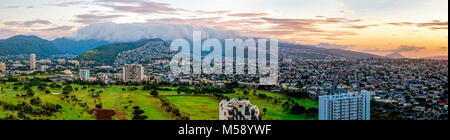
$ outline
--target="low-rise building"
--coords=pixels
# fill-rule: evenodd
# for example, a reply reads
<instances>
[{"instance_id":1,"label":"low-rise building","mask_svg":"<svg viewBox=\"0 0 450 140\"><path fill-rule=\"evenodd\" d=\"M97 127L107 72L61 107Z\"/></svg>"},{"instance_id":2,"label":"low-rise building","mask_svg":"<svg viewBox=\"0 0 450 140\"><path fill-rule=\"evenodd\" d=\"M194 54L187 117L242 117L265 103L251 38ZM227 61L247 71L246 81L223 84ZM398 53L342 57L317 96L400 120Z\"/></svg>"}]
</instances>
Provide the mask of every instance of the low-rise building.
<instances>
[{"instance_id":1,"label":"low-rise building","mask_svg":"<svg viewBox=\"0 0 450 140\"><path fill-rule=\"evenodd\" d=\"M0 72L6 72L6 64L4 62L0 62Z\"/></svg>"},{"instance_id":2,"label":"low-rise building","mask_svg":"<svg viewBox=\"0 0 450 140\"><path fill-rule=\"evenodd\" d=\"M253 105L247 100L232 99L230 100L224 100L220 102L219 107L220 111L219 118L221 120L260 120L260 112L258 107L254 105Z\"/></svg>"}]
</instances>

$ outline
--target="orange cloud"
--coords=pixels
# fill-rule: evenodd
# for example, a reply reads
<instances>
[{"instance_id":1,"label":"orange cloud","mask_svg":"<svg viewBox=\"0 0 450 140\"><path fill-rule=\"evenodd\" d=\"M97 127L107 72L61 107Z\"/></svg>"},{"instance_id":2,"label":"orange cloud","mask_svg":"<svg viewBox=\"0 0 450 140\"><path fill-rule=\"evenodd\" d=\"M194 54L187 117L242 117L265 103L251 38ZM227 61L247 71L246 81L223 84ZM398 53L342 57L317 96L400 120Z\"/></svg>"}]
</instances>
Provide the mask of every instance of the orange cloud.
<instances>
[{"instance_id":1,"label":"orange cloud","mask_svg":"<svg viewBox=\"0 0 450 140\"><path fill-rule=\"evenodd\" d=\"M437 20L433 20L435 21L419 23L405 22L391 23L387 23L388 25L401 26L412 26L428 28L432 30L448 30L448 21L444 22Z\"/></svg>"},{"instance_id":2,"label":"orange cloud","mask_svg":"<svg viewBox=\"0 0 450 140\"><path fill-rule=\"evenodd\" d=\"M262 17L270 15L267 13L236 13L234 14L230 14L227 16L236 17L243 17L247 18L252 17Z\"/></svg>"}]
</instances>

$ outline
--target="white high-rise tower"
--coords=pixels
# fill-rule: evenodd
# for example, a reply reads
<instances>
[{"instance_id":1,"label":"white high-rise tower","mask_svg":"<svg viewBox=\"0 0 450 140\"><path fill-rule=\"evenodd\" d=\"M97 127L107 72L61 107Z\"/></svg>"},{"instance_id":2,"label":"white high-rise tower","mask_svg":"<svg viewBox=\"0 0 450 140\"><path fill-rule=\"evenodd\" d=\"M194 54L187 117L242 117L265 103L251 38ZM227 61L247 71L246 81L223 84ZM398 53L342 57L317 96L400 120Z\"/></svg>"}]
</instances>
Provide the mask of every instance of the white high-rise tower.
<instances>
[{"instance_id":1,"label":"white high-rise tower","mask_svg":"<svg viewBox=\"0 0 450 140\"><path fill-rule=\"evenodd\" d=\"M36 55L34 54L30 54L30 69L32 70L36 69Z\"/></svg>"}]
</instances>

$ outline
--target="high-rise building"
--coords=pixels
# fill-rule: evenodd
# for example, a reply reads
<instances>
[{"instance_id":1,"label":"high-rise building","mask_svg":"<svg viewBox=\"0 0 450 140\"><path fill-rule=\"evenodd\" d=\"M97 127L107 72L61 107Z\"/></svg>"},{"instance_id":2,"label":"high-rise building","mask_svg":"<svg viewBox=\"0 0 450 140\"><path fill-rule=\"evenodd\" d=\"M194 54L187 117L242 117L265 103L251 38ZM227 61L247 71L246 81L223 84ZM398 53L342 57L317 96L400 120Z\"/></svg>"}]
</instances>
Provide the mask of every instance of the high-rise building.
<instances>
[{"instance_id":1,"label":"high-rise building","mask_svg":"<svg viewBox=\"0 0 450 140\"><path fill-rule=\"evenodd\" d=\"M79 73L80 77L80 78L82 81L86 81L89 80L90 76L90 71L88 70L80 69Z\"/></svg>"},{"instance_id":2,"label":"high-rise building","mask_svg":"<svg viewBox=\"0 0 450 140\"><path fill-rule=\"evenodd\" d=\"M30 69L32 70L36 69L36 55L34 54L30 54Z\"/></svg>"},{"instance_id":3,"label":"high-rise building","mask_svg":"<svg viewBox=\"0 0 450 140\"><path fill-rule=\"evenodd\" d=\"M335 95L319 96L319 120L370 120L370 94L341 94L339 95Z\"/></svg>"},{"instance_id":4,"label":"high-rise building","mask_svg":"<svg viewBox=\"0 0 450 140\"><path fill-rule=\"evenodd\" d=\"M6 72L6 64L4 62L0 62L0 72Z\"/></svg>"},{"instance_id":5,"label":"high-rise building","mask_svg":"<svg viewBox=\"0 0 450 140\"><path fill-rule=\"evenodd\" d=\"M144 77L144 69L142 65L132 64L128 64L123 67L123 78L124 82L139 82L143 81Z\"/></svg>"}]
</instances>

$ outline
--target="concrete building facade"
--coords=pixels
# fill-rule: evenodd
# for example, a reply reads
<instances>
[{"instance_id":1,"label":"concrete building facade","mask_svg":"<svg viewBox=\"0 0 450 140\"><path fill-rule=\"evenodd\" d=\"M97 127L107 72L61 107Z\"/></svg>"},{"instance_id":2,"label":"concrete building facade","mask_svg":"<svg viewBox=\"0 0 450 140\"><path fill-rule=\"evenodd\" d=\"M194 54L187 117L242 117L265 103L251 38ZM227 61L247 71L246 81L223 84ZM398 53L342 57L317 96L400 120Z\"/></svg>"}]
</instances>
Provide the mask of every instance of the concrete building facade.
<instances>
[{"instance_id":1,"label":"concrete building facade","mask_svg":"<svg viewBox=\"0 0 450 140\"><path fill-rule=\"evenodd\" d=\"M0 62L0 72L6 72L6 64L4 62Z\"/></svg>"},{"instance_id":2,"label":"concrete building facade","mask_svg":"<svg viewBox=\"0 0 450 140\"><path fill-rule=\"evenodd\" d=\"M90 70L80 69L79 73L80 77L80 79L84 81L88 81L90 77Z\"/></svg>"},{"instance_id":3,"label":"concrete building facade","mask_svg":"<svg viewBox=\"0 0 450 140\"><path fill-rule=\"evenodd\" d=\"M142 82L144 79L144 69L142 65L134 64L128 64L123 67L123 81L126 82Z\"/></svg>"},{"instance_id":4,"label":"concrete building facade","mask_svg":"<svg viewBox=\"0 0 450 140\"><path fill-rule=\"evenodd\" d=\"M29 60L30 65L30 69L32 70L36 69L36 55L34 54L30 54L30 62Z\"/></svg>"},{"instance_id":5,"label":"concrete building facade","mask_svg":"<svg viewBox=\"0 0 450 140\"><path fill-rule=\"evenodd\" d=\"M342 94L338 95L328 95L319 97L319 120L370 120L370 94Z\"/></svg>"}]
</instances>

